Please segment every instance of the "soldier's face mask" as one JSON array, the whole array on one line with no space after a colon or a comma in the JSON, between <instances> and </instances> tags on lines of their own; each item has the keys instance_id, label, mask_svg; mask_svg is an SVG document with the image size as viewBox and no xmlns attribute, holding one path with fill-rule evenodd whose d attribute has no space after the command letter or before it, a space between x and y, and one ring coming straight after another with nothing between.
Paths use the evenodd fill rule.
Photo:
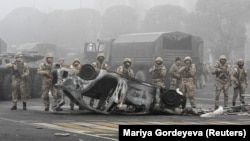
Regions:
<instances>
[{"instance_id":1,"label":"soldier's face mask","mask_svg":"<svg viewBox=\"0 0 250 141\"><path fill-rule=\"evenodd\" d=\"M158 65L162 65L162 62L158 61L155 63Z\"/></svg>"},{"instance_id":2,"label":"soldier's face mask","mask_svg":"<svg viewBox=\"0 0 250 141\"><path fill-rule=\"evenodd\" d=\"M186 59L185 64L190 65L191 63L191 61L190 60L187 60Z\"/></svg>"},{"instance_id":3,"label":"soldier's face mask","mask_svg":"<svg viewBox=\"0 0 250 141\"><path fill-rule=\"evenodd\" d=\"M221 64L225 64L226 62L226 60L225 59L221 59L220 62Z\"/></svg>"},{"instance_id":4,"label":"soldier's face mask","mask_svg":"<svg viewBox=\"0 0 250 141\"><path fill-rule=\"evenodd\" d=\"M238 65L241 69L244 65L244 63L243 62L239 62Z\"/></svg>"},{"instance_id":5,"label":"soldier's face mask","mask_svg":"<svg viewBox=\"0 0 250 141\"><path fill-rule=\"evenodd\" d=\"M52 63L53 62L53 58L52 57L48 57L47 59L47 63Z\"/></svg>"},{"instance_id":6,"label":"soldier's face mask","mask_svg":"<svg viewBox=\"0 0 250 141\"><path fill-rule=\"evenodd\" d=\"M22 57L18 57L17 56L16 61L20 62L24 60L23 59Z\"/></svg>"},{"instance_id":7,"label":"soldier's face mask","mask_svg":"<svg viewBox=\"0 0 250 141\"><path fill-rule=\"evenodd\" d=\"M126 67L132 66L131 65L131 63L130 62L126 62L124 63Z\"/></svg>"},{"instance_id":8,"label":"soldier's face mask","mask_svg":"<svg viewBox=\"0 0 250 141\"><path fill-rule=\"evenodd\" d=\"M103 62L104 61L104 57L101 56L101 57L96 58L98 59L98 61Z\"/></svg>"},{"instance_id":9,"label":"soldier's face mask","mask_svg":"<svg viewBox=\"0 0 250 141\"><path fill-rule=\"evenodd\" d=\"M79 62L78 64L77 62L73 64L74 67L78 67L79 66Z\"/></svg>"}]
</instances>

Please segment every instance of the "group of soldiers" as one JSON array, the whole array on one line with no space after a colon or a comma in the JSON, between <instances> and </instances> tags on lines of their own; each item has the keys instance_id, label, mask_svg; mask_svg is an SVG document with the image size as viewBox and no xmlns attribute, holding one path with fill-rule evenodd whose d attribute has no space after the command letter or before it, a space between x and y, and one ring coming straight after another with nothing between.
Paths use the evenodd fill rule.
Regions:
<instances>
[{"instance_id":1,"label":"group of soldiers","mask_svg":"<svg viewBox=\"0 0 250 141\"><path fill-rule=\"evenodd\" d=\"M182 59L178 57L175 60L168 71L166 67L163 63L163 59L160 57L155 58L155 64L149 70L152 80L151 82L152 84L162 88L166 88L165 81L166 81L167 73L169 74L170 85L168 89L175 90L179 88L183 95L189 98L190 104L192 108L196 108L195 93L195 76L200 75L198 70L194 64L190 56L186 56L183 60L184 65L182 65ZM231 67L227 62L227 59L225 55L221 55L217 64L216 64L211 72L211 74L216 76L216 80L215 109L217 109L219 105L219 97L222 90L224 94L224 107L228 107L228 90L230 85L233 85L234 91L232 102L232 106L235 106L238 95L240 95L240 101L243 105L245 103L243 95L248 85L247 72L244 66L244 59L239 59L236 66ZM81 67L81 63L79 59L75 58L70 66L65 65L63 58L59 59L59 66L56 66L53 62L54 57L52 53L47 53L45 56L45 62L41 63L36 72L42 76L42 92L43 102L45 107L44 111L49 111L50 104L49 95L50 91L54 100L54 104L58 103L59 99L59 95L64 94L61 90L56 88L52 83L52 71L59 68L63 67L73 69L76 74L78 74ZM23 110L27 110L26 103L26 92L25 79L29 74L29 69L28 64L23 61L23 57L21 52L17 52L15 56L15 61L5 66L12 69L12 99L13 105L10 110L17 110L17 94L18 88L20 88L20 92L23 103ZM129 77L136 77L132 68L132 58L125 58L122 65L116 69L117 73L125 75ZM104 53L99 53L97 56L96 61L91 64L95 68L96 72L100 72L101 69L108 70L109 68L108 64L105 61L105 57ZM97 109L103 109L105 105L105 100L100 99L97 106ZM95 102L95 98L91 98L89 104L91 106L93 106ZM70 109L74 111L74 104L71 100L70 105ZM204 87L204 82L202 82L200 87ZM206 80L205 76L202 77Z\"/></svg>"}]
</instances>

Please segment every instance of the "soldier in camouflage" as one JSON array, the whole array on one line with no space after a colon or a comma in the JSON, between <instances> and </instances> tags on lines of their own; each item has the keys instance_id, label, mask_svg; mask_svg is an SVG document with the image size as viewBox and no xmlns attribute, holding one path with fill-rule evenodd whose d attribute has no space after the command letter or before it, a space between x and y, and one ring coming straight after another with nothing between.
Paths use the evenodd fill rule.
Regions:
<instances>
[{"instance_id":1,"label":"soldier in camouflage","mask_svg":"<svg viewBox=\"0 0 250 141\"><path fill-rule=\"evenodd\" d=\"M132 63L132 62L131 58L125 58L122 66L119 66L117 69L117 73L123 74L130 77L134 77L134 73L131 67Z\"/></svg>"},{"instance_id":2,"label":"soldier in camouflage","mask_svg":"<svg viewBox=\"0 0 250 141\"><path fill-rule=\"evenodd\" d=\"M21 100L22 98L23 104L23 110L27 110L26 103L26 95L27 89L26 82L26 78L29 74L29 68L27 64L23 61L23 57L21 52L17 52L15 56L15 62L7 64L6 65L7 68L11 68L12 74L12 84L11 82L12 90L12 99L13 105L11 108L11 110L16 110L17 108L18 93L18 89L20 88Z\"/></svg>"},{"instance_id":3,"label":"soldier in camouflage","mask_svg":"<svg viewBox=\"0 0 250 141\"><path fill-rule=\"evenodd\" d=\"M180 88L181 92L185 95L183 96L187 96L187 92L189 94L189 98L190 104L192 108L196 108L196 103L194 93L194 77L196 72L196 68L194 64L192 64L192 60L190 56L186 56L184 59L185 66L182 66L180 69L179 73L180 73L182 78L181 81L181 90Z\"/></svg>"},{"instance_id":4,"label":"soldier in camouflage","mask_svg":"<svg viewBox=\"0 0 250 141\"><path fill-rule=\"evenodd\" d=\"M107 64L104 62L105 58L104 53L98 53L97 56L97 61L92 63L92 65L95 69L97 73L99 73L101 69L108 70L108 64ZM103 99L100 99L98 103L97 109L101 109L100 110L104 108L105 102ZM89 105L93 107L94 105L94 98L91 98L90 101Z\"/></svg>"},{"instance_id":5,"label":"soldier in camouflage","mask_svg":"<svg viewBox=\"0 0 250 141\"><path fill-rule=\"evenodd\" d=\"M181 88L181 73L180 75L179 71L181 67L181 58L177 57L179 58L176 58L174 65L173 63L172 66L171 66L169 71L170 77L170 89L174 90L178 88Z\"/></svg>"},{"instance_id":6,"label":"soldier in camouflage","mask_svg":"<svg viewBox=\"0 0 250 141\"><path fill-rule=\"evenodd\" d=\"M45 107L45 111L49 111L50 102L49 97L49 91L50 91L52 95L54 100L54 104L56 104L58 101L58 96L57 91L53 84L52 83L52 72L55 68L55 66L53 66L53 54L49 52L45 56L46 61L40 64L36 72L42 76L42 90L43 102Z\"/></svg>"},{"instance_id":7,"label":"soldier in camouflage","mask_svg":"<svg viewBox=\"0 0 250 141\"><path fill-rule=\"evenodd\" d=\"M239 94L240 96L240 100L241 104L245 104L244 96L241 94L244 94L246 89L248 85L248 78L246 69L244 67L244 61L243 59L239 59L236 67L233 68L232 72L231 79L233 83L234 91L234 93L232 101L232 105L235 106L237 97L238 97Z\"/></svg>"},{"instance_id":8,"label":"soldier in camouflage","mask_svg":"<svg viewBox=\"0 0 250 141\"><path fill-rule=\"evenodd\" d=\"M149 69L149 72L152 76L152 84L156 85L157 86L161 86L159 87L165 88L165 81L167 72L167 68L163 65L163 59L161 57L157 57L155 60L155 65Z\"/></svg>"},{"instance_id":9,"label":"soldier in camouflage","mask_svg":"<svg viewBox=\"0 0 250 141\"><path fill-rule=\"evenodd\" d=\"M226 63L227 59L225 55L221 55L219 59L219 62L215 65L214 69L211 73L214 75L216 75L216 88L215 105L215 109L217 109L219 105L219 99L221 91L223 90L224 96L224 107L227 107L228 105L228 92L230 80L230 65L229 65Z\"/></svg>"},{"instance_id":10,"label":"soldier in camouflage","mask_svg":"<svg viewBox=\"0 0 250 141\"><path fill-rule=\"evenodd\" d=\"M73 61L71 66L70 67L75 73L77 76L81 68L81 63L79 59L77 58L76 57ZM74 110L74 103L71 99L70 102L70 110ZM81 109L79 106L79 110L82 110L84 109Z\"/></svg>"}]
</instances>

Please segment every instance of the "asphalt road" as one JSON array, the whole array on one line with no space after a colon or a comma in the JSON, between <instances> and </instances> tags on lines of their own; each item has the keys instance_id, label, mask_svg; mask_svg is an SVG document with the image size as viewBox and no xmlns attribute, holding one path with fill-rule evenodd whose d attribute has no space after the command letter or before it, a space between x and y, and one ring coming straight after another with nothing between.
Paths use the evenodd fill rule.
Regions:
<instances>
[{"instance_id":1,"label":"asphalt road","mask_svg":"<svg viewBox=\"0 0 250 141\"><path fill-rule=\"evenodd\" d=\"M237 113L233 115L229 115L225 114L210 118L204 118L197 116L160 115L104 115L91 113L87 111L80 111L76 108L73 112L69 110L69 102L66 98L66 103L63 107L63 112L52 112L54 111L45 112L41 97L37 99L28 99L27 104L28 111L23 111L22 108L21 101L18 101L18 109L15 111L11 111L10 108L12 104L11 101L0 101L0 140L7 141L41 141L39 140L48 141L86 141L105 141L118 140L118 129L119 125L128 125L126 124L138 125L198 125L250 125L250 117L241 113ZM204 108L214 108L214 102L215 88L212 82L202 89L196 89L195 93L197 105L197 107ZM232 88L230 88L230 93L229 104L231 105L232 94L233 94ZM223 94L221 94L220 103L223 107ZM246 99L246 103L250 103L250 99ZM188 105L189 107L189 100Z\"/></svg>"}]
</instances>

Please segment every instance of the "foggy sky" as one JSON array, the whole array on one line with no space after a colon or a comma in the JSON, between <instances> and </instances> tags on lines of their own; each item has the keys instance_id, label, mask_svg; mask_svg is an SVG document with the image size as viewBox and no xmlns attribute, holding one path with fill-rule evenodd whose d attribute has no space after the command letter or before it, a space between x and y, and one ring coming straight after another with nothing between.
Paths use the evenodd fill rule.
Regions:
<instances>
[{"instance_id":1,"label":"foggy sky","mask_svg":"<svg viewBox=\"0 0 250 141\"><path fill-rule=\"evenodd\" d=\"M124 4L131 5L133 6L136 2L139 6L143 6L144 8L148 8L151 6L162 4L173 4L182 6L189 10L193 8L196 1L197 0L131 0L80 0L0 0L0 20L2 19L13 10L17 8L24 7L32 7L41 11L44 12L48 13L59 9L66 10L82 8L91 8L96 9L101 11L110 6L117 4Z\"/></svg>"}]
</instances>

